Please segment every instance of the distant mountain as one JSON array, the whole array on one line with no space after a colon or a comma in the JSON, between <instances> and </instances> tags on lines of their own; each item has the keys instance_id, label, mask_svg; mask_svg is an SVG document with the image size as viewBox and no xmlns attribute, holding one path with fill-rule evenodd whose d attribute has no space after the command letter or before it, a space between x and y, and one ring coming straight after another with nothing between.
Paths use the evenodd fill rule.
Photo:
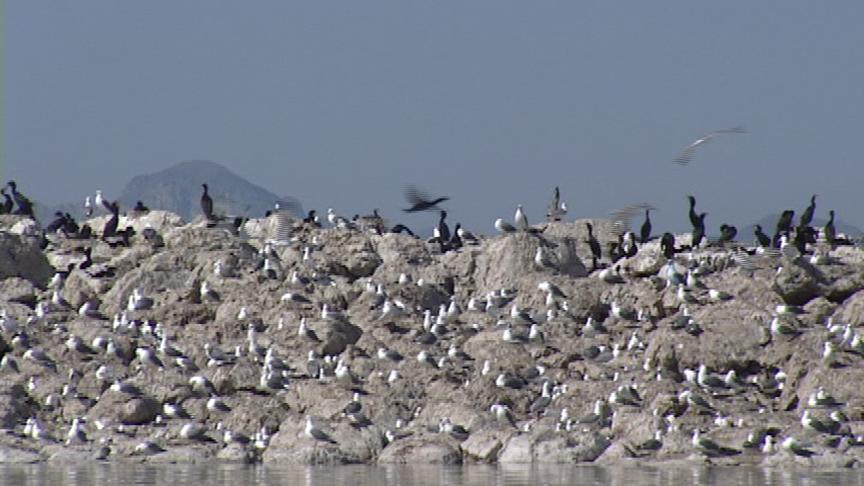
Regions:
<instances>
[{"instance_id":1,"label":"distant mountain","mask_svg":"<svg viewBox=\"0 0 864 486\"><path fill-rule=\"evenodd\" d=\"M280 197L266 189L251 183L220 164L209 161L184 161L164 170L151 174L135 176L118 195L122 210L132 209L139 200L152 209L162 209L177 213L186 220L190 221L201 215L200 202L202 191L201 183L207 183L213 200L215 213L259 217L268 210L272 210L277 200L284 207L292 209L298 214L302 212L302 208L298 201L289 197Z\"/></svg>"},{"instance_id":2,"label":"distant mountain","mask_svg":"<svg viewBox=\"0 0 864 486\"><path fill-rule=\"evenodd\" d=\"M289 196L280 197L269 191L248 181L220 164L209 161L184 161L164 170L151 174L140 175L131 179L119 194L121 212L129 211L140 200L149 208L166 210L179 214L185 221L191 221L201 215L200 202L202 183L207 183L214 202L214 209L217 214L260 217L268 210L272 210L276 202L297 215L301 215L303 211L300 202ZM54 219L54 211L68 212L78 220L84 216L83 200L61 204L44 204L34 200L36 216L43 225ZM105 193L110 198L116 197L116 192L110 190ZM103 209L96 209L96 215L105 214Z\"/></svg>"},{"instance_id":3,"label":"distant mountain","mask_svg":"<svg viewBox=\"0 0 864 486\"><path fill-rule=\"evenodd\" d=\"M780 213L767 215L754 224L760 224L764 232L770 236L775 232L778 219L779 221ZM835 218L835 227L837 231L854 237L859 236L863 233L861 229L839 219ZM827 218L814 217L811 227L823 227L827 222ZM752 236L752 224L750 228L745 229L746 233ZM794 223L797 224L800 216L796 211ZM739 235L743 230L739 228Z\"/></svg>"}]
</instances>

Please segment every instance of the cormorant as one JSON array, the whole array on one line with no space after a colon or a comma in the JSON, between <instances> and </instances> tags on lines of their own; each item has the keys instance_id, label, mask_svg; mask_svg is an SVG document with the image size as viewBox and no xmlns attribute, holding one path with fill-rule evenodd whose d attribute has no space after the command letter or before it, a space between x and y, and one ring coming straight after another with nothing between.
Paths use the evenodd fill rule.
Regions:
<instances>
[{"instance_id":1,"label":"cormorant","mask_svg":"<svg viewBox=\"0 0 864 486\"><path fill-rule=\"evenodd\" d=\"M202 185L203 189L203 193L200 200L202 212L207 220L211 221L214 219L213 210L213 201L208 192L208 186L206 183Z\"/></svg>"}]
</instances>

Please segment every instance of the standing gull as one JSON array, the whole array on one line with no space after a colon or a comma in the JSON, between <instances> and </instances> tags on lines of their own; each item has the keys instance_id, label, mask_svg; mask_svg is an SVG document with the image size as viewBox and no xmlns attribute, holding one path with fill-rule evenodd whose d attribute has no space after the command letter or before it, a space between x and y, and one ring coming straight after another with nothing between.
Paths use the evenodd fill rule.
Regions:
<instances>
[{"instance_id":1,"label":"standing gull","mask_svg":"<svg viewBox=\"0 0 864 486\"><path fill-rule=\"evenodd\" d=\"M514 216L514 220L515 226L518 230L522 231L526 231L529 229L529 225L521 204L518 205Z\"/></svg>"}]
</instances>

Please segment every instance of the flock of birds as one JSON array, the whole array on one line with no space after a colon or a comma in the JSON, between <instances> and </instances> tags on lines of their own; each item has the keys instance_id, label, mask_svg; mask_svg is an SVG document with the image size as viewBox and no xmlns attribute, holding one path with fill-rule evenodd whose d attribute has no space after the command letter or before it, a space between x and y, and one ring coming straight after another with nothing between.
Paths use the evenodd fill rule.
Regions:
<instances>
[{"instance_id":1,"label":"flock of birds","mask_svg":"<svg viewBox=\"0 0 864 486\"><path fill-rule=\"evenodd\" d=\"M60 401L77 397L81 371L30 342L30 330L53 323L55 333L64 334L67 352L101 363L93 371L99 382L114 392L134 397L143 394L129 379L141 370L175 368L188 377L189 395L208 399L206 409L217 415L232 410L203 371L248 360L261 367L258 388L272 394L289 388L299 372L277 354L277 333L291 326L287 320L269 327L253 322L244 306L236 320L247 325L246 339L229 351L206 342L201 363L172 342L168 328L146 317L156 306L156 300L136 288L129 294L126 309L111 319L102 316L92 301L72 310L60 295L71 272L84 271L92 278L113 278L113 269L94 265L88 246L84 259L57 273L49 284L46 298L38 302L25 324L1 310L0 329L15 351L2 355L0 373L20 374L16 356L58 373L66 365L68 378L61 391L47 394L42 406L55 409ZM546 366L538 362L527 371L507 370L507 363L477 363L458 346L459 337L489 330L499 332L502 344L551 347L543 329L564 319L575 320L565 291L547 279L536 286L546 309L526 309L517 305L517 291L505 289L459 299L450 288L450 301L436 309L420 309L393 295L384 283L368 281L364 289L372 300L376 320L403 333L399 325L422 317L422 324L411 332L421 349L413 360L421 367L460 378L467 389L475 380L491 380L500 391L538 390L526 410L516 410L512 402L501 400L491 404L487 412L500 424L529 431L570 393L568 383L548 377ZM603 247L591 223L585 223L593 275L611 285L625 283L618 260L635 257L653 241L659 239L661 252L668 260L654 280L658 290L673 288L681 309L670 325L696 336L702 332L690 309L736 297L703 284L704 277L734 264L751 271L756 257L775 258L785 266L808 255L812 264L828 264L833 248L855 243L835 230L833 210L824 228L811 227L817 202L814 195L796 223L792 209L783 212L771 237L759 226L754 227L755 245L740 244L736 227L722 224L719 239L707 238L706 213L697 213L695 197L689 196L690 239L680 242L669 232L654 236L648 204L626 208L620 215L623 220L645 211L639 234L624 229ZM352 319L346 310L316 299L307 289L331 284L334 278L314 266L321 244L315 230L327 225L341 230L415 234L402 224L387 227L376 209L371 216L340 217L331 207L324 223L313 209L298 225L309 230L290 243L303 249L301 263L290 274L271 243L263 244L253 269L270 279L283 280L291 289L279 301L292 308L315 309L320 323L340 323ZM743 380L732 369L717 375L703 365L683 371L683 387L666 410L655 410L655 435L645 442L625 446L632 456L648 455L662 448L664 437L679 430L678 420L689 409L714 418L717 427L743 425L724 413L714 400L757 393L777 397L787 378L780 368ZM359 377L344 354L344 346L333 349L324 342L320 352L309 350L302 378L340 383L355 391L341 414L355 428L372 424L362 401L362 384L379 379L391 387L409 378L398 364L406 359L395 349L381 346L369 358L385 364L372 375ZM623 409L642 408L645 402L636 383L616 385L608 396L595 399L592 413L572 418L568 407L559 407L553 422L557 430L609 426ZM482 241L458 224L452 233L446 221L447 212L439 207L448 197L430 198L415 187L407 188L408 212L438 211L438 221L428 242L443 252L458 251L465 245L481 245ZM807 401L812 409L832 410L827 417L817 418L808 408L801 417L802 428L849 445L864 445L863 437L851 435L841 404L822 388ZM540 241L533 259L536 269L554 274L556 265L542 227L532 226L522 205L517 205L512 223L498 217L493 226L502 234L523 233L532 235ZM582 351L583 359L602 365L643 358L646 344L635 330L625 342L590 346ZM103 210L111 215L99 236L113 247L134 245L132 227L118 232L119 206L98 193L84 202L87 215ZM864 355L864 340L851 324L827 323L823 359L834 364L841 350ZM769 339L793 338L805 331L798 319L803 309L783 304L771 310L774 319L764 328ZM97 237L88 225L80 225L67 213L60 213L41 232L46 247L54 237L85 240ZM64 329L63 319L50 321L51 314L76 311L82 317L104 320L106 332L88 342ZM264 426L250 437L221 425L216 425L224 443L240 442L261 451L268 447L272 431ZM608 303L610 319L640 325L656 319L649 310L629 308L614 300ZM96 428L114 427L121 434L125 426L75 416L65 435L65 444L88 443L85 424L92 420ZM691 434L692 447L708 456L739 455L740 449L717 444L696 427ZM756 427L743 447L774 453L780 431L769 427ZM10 180L2 212L33 216L32 205ZM303 434L316 441L337 444L332 434L311 415L307 416ZM186 440L206 440L213 427L187 419L177 434ZM36 415L25 422L22 435L40 441L57 441ZM213 277L217 281L238 276L241 264L234 257L214 262ZM216 214L207 183L202 185L201 212L210 227L227 219ZM164 402L155 423L190 418L180 402ZM444 416L434 429L462 442L472 432ZM562 220L568 212L557 186L546 212L547 224ZM719 134L745 132L737 128L713 132L689 145L675 162L689 163L698 148ZM579 330L583 337L610 335L609 323L589 316ZM309 344L322 344L305 315L296 325L296 339ZM217 305L223 299L208 279L197 289L200 303ZM384 432L388 442L402 439L413 416L398 420ZM795 455L810 456L815 452L790 435L778 444ZM660 365L645 357L641 369L661 380L670 379ZM134 448L137 453L152 454L163 450L156 442L147 439ZM430 285L403 272L393 286ZM134 337L135 350L120 347L117 336ZM150 244L165 242L150 228L143 236ZM118 371L112 362L135 364L131 374ZM111 452L108 439L95 456L104 460ZM31 393L40 386L32 375L26 382ZM132 211L143 214L150 210L140 202ZM607 378L612 382L624 382L618 371ZM241 229L242 221L229 221L229 228ZM263 332L271 345L260 344Z\"/></svg>"}]
</instances>

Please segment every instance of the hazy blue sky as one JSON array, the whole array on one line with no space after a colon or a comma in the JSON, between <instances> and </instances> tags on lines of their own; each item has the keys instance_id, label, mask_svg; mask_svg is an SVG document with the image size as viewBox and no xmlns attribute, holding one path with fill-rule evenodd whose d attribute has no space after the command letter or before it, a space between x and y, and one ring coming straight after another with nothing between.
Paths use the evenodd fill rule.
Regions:
<instances>
[{"instance_id":1,"label":"hazy blue sky","mask_svg":"<svg viewBox=\"0 0 864 486\"><path fill-rule=\"evenodd\" d=\"M800 213L811 193L819 193L817 217L834 207L842 219L864 226L861 143L864 111L864 2L857 1L503 1L361 1L5 0L5 137L3 178L14 177L33 198L52 203L77 199L99 187L112 196L134 175L159 170L185 159L210 159L279 194L297 196L306 207L333 208L347 215L377 207L415 227L431 226L432 215L401 217L402 186L409 181L450 197L450 214L476 230L489 231L496 215L511 218L516 204L523 203L532 222L541 220L553 186L560 185L572 217L598 216L632 202L649 201L660 207L655 226L686 228L686 193L695 193L713 234L721 222L744 225L769 212L792 206ZM741 124L751 133L716 139L686 168L670 163L683 146L705 132Z\"/></svg>"}]
</instances>

